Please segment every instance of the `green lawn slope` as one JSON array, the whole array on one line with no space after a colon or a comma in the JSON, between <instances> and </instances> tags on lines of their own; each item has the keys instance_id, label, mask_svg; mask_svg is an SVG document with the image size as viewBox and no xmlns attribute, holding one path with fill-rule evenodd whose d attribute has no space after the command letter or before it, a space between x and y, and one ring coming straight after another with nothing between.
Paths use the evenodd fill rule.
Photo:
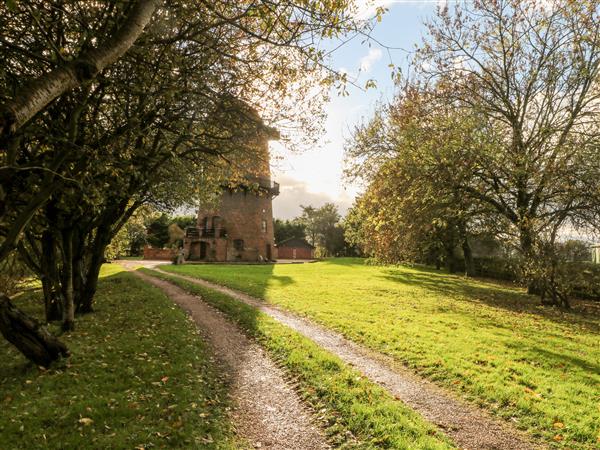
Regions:
<instances>
[{"instance_id":1,"label":"green lawn slope","mask_svg":"<svg viewBox=\"0 0 600 450\"><path fill-rule=\"evenodd\" d=\"M525 294L521 289L473 280L420 268L367 266L359 259L334 259L312 264L290 265L200 265L162 266L168 271L202 278L240 290L310 318L372 349L384 353L500 416L553 446L584 449L598 448L600 427L600 322L597 315L562 311L540 307L536 298Z\"/></svg>"},{"instance_id":2,"label":"green lawn slope","mask_svg":"<svg viewBox=\"0 0 600 450\"><path fill-rule=\"evenodd\" d=\"M203 300L225 313L250 335L257 339L294 381L302 397L312 408L315 414L325 426L330 442L337 448L363 450L388 449L440 450L455 448L443 434L402 402L395 400L393 396L330 353L322 349L315 343L254 308L221 293L161 272L141 269L147 273L168 280L190 292L201 296Z\"/></svg>"}]
</instances>

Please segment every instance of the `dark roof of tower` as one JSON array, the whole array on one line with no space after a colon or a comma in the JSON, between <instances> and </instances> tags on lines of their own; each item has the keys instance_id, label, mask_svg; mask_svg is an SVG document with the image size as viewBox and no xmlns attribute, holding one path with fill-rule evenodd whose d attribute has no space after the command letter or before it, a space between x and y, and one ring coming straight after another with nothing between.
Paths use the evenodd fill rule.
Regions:
<instances>
[{"instance_id":1,"label":"dark roof of tower","mask_svg":"<svg viewBox=\"0 0 600 450\"><path fill-rule=\"evenodd\" d=\"M236 110L248 120L255 123L258 128L265 133L269 140L280 140L280 133L276 128L265 125L263 120L256 108L244 101L238 98L228 94L223 96L223 103L228 105L235 110Z\"/></svg>"}]
</instances>

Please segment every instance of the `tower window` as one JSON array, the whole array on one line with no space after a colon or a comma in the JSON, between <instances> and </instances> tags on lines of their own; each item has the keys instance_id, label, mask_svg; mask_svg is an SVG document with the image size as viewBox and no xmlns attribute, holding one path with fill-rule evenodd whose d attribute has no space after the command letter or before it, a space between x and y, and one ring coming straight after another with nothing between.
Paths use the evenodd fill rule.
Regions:
<instances>
[{"instance_id":1,"label":"tower window","mask_svg":"<svg viewBox=\"0 0 600 450\"><path fill-rule=\"evenodd\" d=\"M243 251L244 249L244 240L242 239L235 239L233 242L234 249L237 251Z\"/></svg>"},{"instance_id":2,"label":"tower window","mask_svg":"<svg viewBox=\"0 0 600 450\"><path fill-rule=\"evenodd\" d=\"M261 229L263 233L266 233L267 229L267 221L264 219L263 218L261 225Z\"/></svg>"}]
</instances>

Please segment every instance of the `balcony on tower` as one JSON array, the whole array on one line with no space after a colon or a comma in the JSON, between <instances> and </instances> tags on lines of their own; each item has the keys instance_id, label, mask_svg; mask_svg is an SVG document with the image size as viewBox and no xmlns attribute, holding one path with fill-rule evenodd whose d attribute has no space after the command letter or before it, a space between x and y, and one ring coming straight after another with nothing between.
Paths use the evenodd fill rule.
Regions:
<instances>
[{"instance_id":1,"label":"balcony on tower","mask_svg":"<svg viewBox=\"0 0 600 450\"><path fill-rule=\"evenodd\" d=\"M273 181L269 178L265 177L261 177L247 176L246 179L248 184L247 188L252 188L273 198L278 196L280 192L280 186L278 182Z\"/></svg>"}]
</instances>

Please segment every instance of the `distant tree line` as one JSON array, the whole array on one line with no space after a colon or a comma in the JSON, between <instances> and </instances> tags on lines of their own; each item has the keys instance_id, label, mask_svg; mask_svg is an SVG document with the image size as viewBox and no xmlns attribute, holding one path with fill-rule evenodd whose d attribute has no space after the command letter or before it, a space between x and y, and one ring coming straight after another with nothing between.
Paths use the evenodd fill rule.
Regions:
<instances>
[{"instance_id":1,"label":"distant tree line","mask_svg":"<svg viewBox=\"0 0 600 450\"><path fill-rule=\"evenodd\" d=\"M147 245L156 248L179 248L183 243L186 228L197 224L196 216L174 216L156 211L146 206L137 210L116 235L107 248L105 254L106 258L115 258L121 256L143 256L143 248Z\"/></svg>"},{"instance_id":2,"label":"distant tree line","mask_svg":"<svg viewBox=\"0 0 600 450\"><path fill-rule=\"evenodd\" d=\"M316 248L316 257L351 256L358 255L356 247L348 244L344 237L344 226L342 218L336 205L332 203L326 203L320 207L306 206L300 205L302 211L301 215L291 220L274 219L275 242L278 244L290 238L298 238L305 239Z\"/></svg>"}]
</instances>

